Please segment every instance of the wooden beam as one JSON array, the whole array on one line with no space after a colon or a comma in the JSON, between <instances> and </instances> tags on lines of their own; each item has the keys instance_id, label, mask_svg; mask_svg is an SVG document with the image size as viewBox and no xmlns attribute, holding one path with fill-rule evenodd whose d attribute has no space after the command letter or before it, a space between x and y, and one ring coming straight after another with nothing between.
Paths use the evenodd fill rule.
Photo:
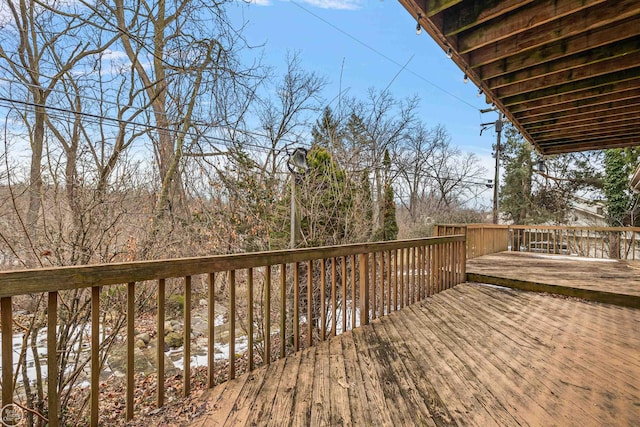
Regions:
<instances>
[{"instance_id":1,"label":"wooden beam","mask_svg":"<svg viewBox=\"0 0 640 427\"><path fill-rule=\"evenodd\" d=\"M447 9L442 12L444 16L442 20L443 24L442 31L446 36L452 36L469 29L474 28L493 19L500 17L506 14L510 14L515 10L523 7L533 2L535 0L516 0L496 1L476 0L474 1L466 1L458 4Z\"/></svg>"},{"instance_id":2,"label":"wooden beam","mask_svg":"<svg viewBox=\"0 0 640 427\"><path fill-rule=\"evenodd\" d=\"M585 126L569 129L564 129L560 128L553 131L538 134L534 137L540 144L547 140L553 140L561 138L572 138L576 139L602 137L626 135L627 136L640 133L640 123L634 120L619 125L607 124L601 124L595 123L589 126Z\"/></svg>"},{"instance_id":3,"label":"wooden beam","mask_svg":"<svg viewBox=\"0 0 640 427\"><path fill-rule=\"evenodd\" d=\"M586 141L582 139L577 141L573 140L560 140L551 142L539 143L540 148L543 154L548 155L599 149L620 148L638 146L639 136L633 135L634 136L624 137L598 138L594 140Z\"/></svg>"},{"instance_id":4,"label":"wooden beam","mask_svg":"<svg viewBox=\"0 0 640 427\"><path fill-rule=\"evenodd\" d=\"M526 83L536 88L540 88L568 80L575 80L599 75L610 72L631 68L638 63L640 55L640 37L622 42L608 45L569 57L551 61L545 61L535 66L487 80L487 86L493 90ZM521 86L520 90L525 91L526 86Z\"/></svg>"},{"instance_id":5,"label":"wooden beam","mask_svg":"<svg viewBox=\"0 0 640 427\"><path fill-rule=\"evenodd\" d=\"M576 81L576 82L571 81L537 90L534 89L527 92L511 96L505 91L499 90L498 93L504 104L508 106L530 101L543 99L565 94L587 91L599 88L610 88L617 83L630 82L640 88L640 65L633 68L627 69L599 76ZM581 92L579 98L583 96Z\"/></svg>"},{"instance_id":6,"label":"wooden beam","mask_svg":"<svg viewBox=\"0 0 640 427\"><path fill-rule=\"evenodd\" d=\"M640 79L636 76L640 73L639 68L632 72L626 71L623 76L609 76L609 78L599 78L598 81L582 82L578 85L573 85L569 83L563 87L548 89L539 93L526 94L507 98L502 100L503 103L513 114L524 110L547 106L556 106L559 104L568 104L568 108L592 105L591 98L636 89L640 89ZM622 81L613 81L622 77L626 78Z\"/></svg>"},{"instance_id":7,"label":"wooden beam","mask_svg":"<svg viewBox=\"0 0 640 427\"><path fill-rule=\"evenodd\" d=\"M625 100L592 105L585 107L553 112L545 115L541 115L530 117L524 117L518 119L520 123L530 129L534 129L540 127L545 127L550 125L566 123L574 123L586 120L591 120L600 117L629 114L636 114L640 113L640 97L635 99Z\"/></svg>"},{"instance_id":8,"label":"wooden beam","mask_svg":"<svg viewBox=\"0 0 640 427\"><path fill-rule=\"evenodd\" d=\"M640 35L640 14L607 26L589 30L568 38L554 41L541 46L516 52L506 57L498 57L487 64L472 63L470 68L483 78L487 80L533 67L577 55L586 55L587 60L593 56L597 57L602 54L601 48L608 49L622 41L638 42L636 36ZM501 51L493 53L501 56ZM480 55L474 53L474 58Z\"/></svg>"},{"instance_id":9,"label":"wooden beam","mask_svg":"<svg viewBox=\"0 0 640 427\"><path fill-rule=\"evenodd\" d=\"M485 46L481 48L465 49L459 48L458 53L468 55L468 63L476 67L491 63L531 49L537 49L555 42L561 43L566 39L584 34L585 32L613 25L626 19L640 15L640 4L635 0L622 0L616 2L615 8L606 3L585 10L524 32L515 37L507 38Z\"/></svg>"},{"instance_id":10,"label":"wooden beam","mask_svg":"<svg viewBox=\"0 0 640 427\"><path fill-rule=\"evenodd\" d=\"M626 120L615 117L611 117L601 120L596 119L589 122L554 126L552 127L540 128L530 134L537 139L544 139L554 135L558 137L565 135L569 136L583 134L592 134L597 135L599 131L606 131L610 133L615 132L623 131L625 128L629 130L640 128L640 124L636 116L631 115Z\"/></svg>"},{"instance_id":11,"label":"wooden beam","mask_svg":"<svg viewBox=\"0 0 640 427\"><path fill-rule=\"evenodd\" d=\"M561 22L566 26L574 27L578 31L582 32L586 28L583 23L590 10L597 11L596 5L606 4L606 0L599 0L567 1L548 0L534 2L523 7L501 15L500 18L487 23L479 28L475 28L458 35L458 45L460 53L466 53L503 40L512 38L522 33L529 34L538 32L540 28L547 38L556 34ZM446 36L454 32L443 31ZM550 32L553 28L556 32Z\"/></svg>"},{"instance_id":12,"label":"wooden beam","mask_svg":"<svg viewBox=\"0 0 640 427\"><path fill-rule=\"evenodd\" d=\"M528 109L522 109L517 106L512 107L512 110L519 110L516 112L512 112L515 119L519 121L526 119L532 119L530 121L544 120L548 116L571 114L575 112L581 113L587 111L601 111L608 108L615 102L621 104L627 103L634 104L640 100L640 88L630 88L617 91L598 93L580 100L570 99L559 110L554 104L547 105L543 103L540 105L530 105ZM629 86L630 84L624 83Z\"/></svg>"},{"instance_id":13,"label":"wooden beam","mask_svg":"<svg viewBox=\"0 0 640 427\"><path fill-rule=\"evenodd\" d=\"M530 79L523 81L518 81L514 80L513 84L505 85L493 91L498 97L502 98L529 93L538 93L546 89L552 90L554 88L561 86L580 86L580 81L588 81L608 79L612 74L623 73L628 70L636 68L640 62L640 51L629 53L620 57L615 57L604 61Z\"/></svg>"}]
</instances>

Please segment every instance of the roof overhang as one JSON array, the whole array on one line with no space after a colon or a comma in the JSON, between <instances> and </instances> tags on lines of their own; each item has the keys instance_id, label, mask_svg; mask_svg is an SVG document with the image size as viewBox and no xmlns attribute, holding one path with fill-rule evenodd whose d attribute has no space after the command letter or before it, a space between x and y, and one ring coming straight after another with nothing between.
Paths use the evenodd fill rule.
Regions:
<instances>
[{"instance_id":1,"label":"roof overhang","mask_svg":"<svg viewBox=\"0 0 640 427\"><path fill-rule=\"evenodd\" d=\"M451 48L452 59L484 93L488 103L494 103L530 142L543 154L549 154L640 145L640 0L633 0L399 0L403 5L442 48L446 53Z\"/></svg>"}]
</instances>

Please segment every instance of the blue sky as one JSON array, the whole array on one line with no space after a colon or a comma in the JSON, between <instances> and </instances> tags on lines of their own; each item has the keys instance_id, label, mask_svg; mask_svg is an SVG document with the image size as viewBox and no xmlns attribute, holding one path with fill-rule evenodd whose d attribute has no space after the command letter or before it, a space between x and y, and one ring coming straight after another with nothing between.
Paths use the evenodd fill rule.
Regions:
<instances>
[{"instance_id":1,"label":"blue sky","mask_svg":"<svg viewBox=\"0 0 640 427\"><path fill-rule=\"evenodd\" d=\"M329 101L339 93L341 68L344 61L342 76L342 89L348 88L348 96L363 98L368 88L374 87L382 91L393 79L389 90L397 99L417 94L421 97L419 115L429 127L443 123L451 136L453 144L466 152L474 152L487 170L487 179L492 177L491 145L495 140L495 132L488 130L479 135L481 122L495 121L497 113L480 114L478 109L487 108L484 96L477 97L478 90L473 83L463 84L464 74L446 55L424 30L420 36L415 33L416 22L400 3L390 0L298 0L294 2L278 0L253 0L257 2L238 8L234 13L242 13L248 24L244 33L250 43L264 45L266 63L282 70L287 51L299 51L304 68L325 76L329 81L324 97ZM393 80L406 62L407 67Z\"/></svg>"}]
</instances>

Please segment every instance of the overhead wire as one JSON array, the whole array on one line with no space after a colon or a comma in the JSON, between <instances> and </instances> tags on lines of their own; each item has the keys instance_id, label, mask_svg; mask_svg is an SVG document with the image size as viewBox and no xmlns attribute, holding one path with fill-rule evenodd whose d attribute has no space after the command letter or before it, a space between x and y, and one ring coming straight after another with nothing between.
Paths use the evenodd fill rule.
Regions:
<instances>
[{"instance_id":1,"label":"overhead wire","mask_svg":"<svg viewBox=\"0 0 640 427\"><path fill-rule=\"evenodd\" d=\"M307 13L319 20L361 45L375 53L379 56L397 66L403 69L403 65L377 49L359 39L353 35L334 24L323 17L317 14L305 7L295 0L290 0L290 2ZM477 107L440 86L412 70L407 68L407 71L419 79L464 104L477 111Z\"/></svg>"}]
</instances>

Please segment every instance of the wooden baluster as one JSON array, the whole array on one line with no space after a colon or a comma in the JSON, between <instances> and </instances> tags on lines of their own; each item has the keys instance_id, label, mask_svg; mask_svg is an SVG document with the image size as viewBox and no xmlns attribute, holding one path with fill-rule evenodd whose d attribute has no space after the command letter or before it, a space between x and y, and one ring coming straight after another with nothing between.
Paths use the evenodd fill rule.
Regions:
<instances>
[{"instance_id":1,"label":"wooden baluster","mask_svg":"<svg viewBox=\"0 0 640 427\"><path fill-rule=\"evenodd\" d=\"M294 350L296 353L299 349L299 291L300 284L299 281L299 261L294 264L294 303L293 324L294 334L293 338L294 342Z\"/></svg>"},{"instance_id":2,"label":"wooden baluster","mask_svg":"<svg viewBox=\"0 0 640 427\"><path fill-rule=\"evenodd\" d=\"M281 264L280 267L280 358L285 357L286 353L286 264Z\"/></svg>"},{"instance_id":3,"label":"wooden baluster","mask_svg":"<svg viewBox=\"0 0 640 427\"><path fill-rule=\"evenodd\" d=\"M342 300L342 328L341 333L344 333L346 330L347 306L347 258L343 256L341 259L342 261L342 270L341 268L342 276L341 280L342 288L341 292ZM351 269L355 268L352 262Z\"/></svg>"},{"instance_id":4,"label":"wooden baluster","mask_svg":"<svg viewBox=\"0 0 640 427\"><path fill-rule=\"evenodd\" d=\"M399 257L398 251L399 253L398 249L393 251L394 263L394 298L393 311L397 311L398 309L399 304L398 299L399 288L398 283L399 273L398 260L399 262L398 255Z\"/></svg>"},{"instance_id":5,"label":"wooden baluster","mask_svg":"<svg viewBox=\"0 0 640 427\"><path fill-rule=\"evenodd\" d=\"M99 333L94 335L93 330L99 331L100 325L100 287L94 285L91 289L91 327L92 331L91 340L91 350L90 359L91 363L90 396L90 426L97 427L99 423L99 383L100 367L101 363L99 355Z\"/></svg>"},{"instance_id":6,"label":"wooden baluster","mask_svg":"<svg viewBox=\"0 0 640 427\"><path fill-rule=\"evenodd\" d=\"M235 333L236 311L236 270L231 270L228 277L229 283L229 306L228 310L229 332L229 371L228 375L229 379L235 379Z\"/></svg>"},{"instance_id":7,"label":"wooden baluster","mask_svg":"<svg viewBox=\"0 0 640 427\"><path fill-rule=\"evenodd\" d=\"M445 245L445 260L446 266L445 264L446 280L446 289L450 289L452 280L451 279L452 273L451 269L452 259L452 252L451 248L452 246L451 242L447 242Z\"/></svg>"},{"instance_id":8,"label":"wooden baluster","mask_svg":"<svg viewBox=\"0 0 640 427\"><path fill-rule=\"evenodd\" d=\"M405 283L404 262L405 252L404 248L399 250L400 256L399 273L400 271L400 280L399 284L400 290L400 309L404 307L405 303Z\"/></svg>"},{"instance_id":9,"label":"wooden baluster","mask_svg":"<svg viewBox=\"0 0 640 427\"><path fill-rule=\"evenodd\" d=\"M351 329L355 328L356 322L356 256L352 254L351 261ZM343 329L343 333L347 330Z\"/></svg>"},{"instance_id":10,"label":"wooden baluster","mask_svg":"<svg viewBox=\"0 0 640 427\"><path fill-rule=\"evenodd\" d=\"M184 348L183 356L184 360L183 385L183 394L186 398L190 393L190 379L191 339L191 306L192 284L192 280L191 276L185 276L184 301L184 313L183 350Z\"/></svg>"},{"instance_id":11,"label":"wooden baluster","mask_svg":"<svg viewBox=\"0 0 640 427\"><path fill-rule=\"evenodd\" d=\"M215 273L208 273L208 315L207 313L208 320L208 340L207 344L208 374L208 387L210 388L214 387L215 383L215 316ZM160 349L158 349L158 356L160 357ZM162 279L162 289L164 286L164 282ZM160 296L158 305L160 310ZM162 313L163 319L164 317L164 313ZM162 291L164 296L164 289ZM160 312L158 314L160 317Z\"/></svg>"},{"instance_id":12,"label":"wooden baluster","mask_svg":"<svg viewBox=\"0 0 640 427\"><path fill-rule=\"evenodd\" d=\"M0 300L2 340L2 366L5 367L2 371L2 405L5 406L13 403L13 374L12 370L13 364L13 358L12 341L13 337L12 322L12 297L2 297Z\"/></svg>"},{"instance_id":13,"label":"wooden baluster","mask_svg":"<svg viewBox=\"0 0 640 427\"><path fill-rule=\"evenodd\" d=\"M58 384L58 371L57 348L56 338L57 324L57 304L58 292L53 291L48 293L47 322L47 375L48 393L47 397L48 405L48 409L49 427L57 427L59 424L59 407ZM91 340L93 341L94 334L99 336L99 330L91 329ZM94 370L92 365L92 377Z\"/></svg>"},{"instance_id":14,"label":"wooden baluster","mask_svg":"<svg viewBox=\"0 0 640 427\"><path fill-rule=\"evenodd\" d=\"M263 299L264 297L264 321L265 323L264 328L265 362L270 365L271 359L271 266L267 265L265 268L265 285Z\"/></svg>"},{"instance_id":15,"label":"wooden baluster","mask_svg":"<svg viewBox=\"0 0 640 427\"><path fill-rule=\"evenodd\" d=\"M321 325L320 332L322 341L326 340L326 284L327 286L326 277L326 259L321 259L321 287L320 291L321 305Z\"/></svg>"},{"instance_id":16,"label":"wooden baluster","mask_svg":"<svg viewBox=\"0 0 640 427\"><path fill-rule=\"evenodd\" d=\"M157 330L158 334L156 350L157 368L157 372L156 403L158 408L163 407L164 401L165 362L164 357L165 331L164 327L165 319L165 304L166 284L165 279L158 279L157 306Z\"/></svg>"},{"instance_id":17,"label":"wooden baluster","mask_svg":"<svg viewBox=\"0 0 640 427\"><path fill-rule=\"evenodd\" d=\"M426 296L428 297L432 295L432 281L433 277L432 260L432 246L430 245L426 247Z\"/></svg>"},{"instance_id":18,"label":"wooden baluster","mask_svg":"<svg viewBox=\"0 0 640 427\"><path fill-rule=\"evenodd\" d=\"M412 250L413 254L411 258L412 267L411 268L412 285L413 287L411 295L412 295L412 303L416 303L418 300L419 276L418 275L419 263L418 258L419 260L419 247L413 247Z\"/></svg>"},{"instance_id":19,"label":"wooden baluster","mask_svg":"<svg viewBox=\"0 0 640 427\"><path fill-rule=\"evenodd\" d=\"M336 337L337 327L337 310L336 306L337 302L337 270L336 259L334 256L332 259L332 278L331 283L332 315L332 324L331 335Z\"/></svg>"},{"instance_id":20,"label":"wooden baluster","mask_svg":"<svg viewBox=\"0 0 640 427\"><path fill-rule=\"evenodd\" d=\"M468 258L465 242L462 242L462 247L461 251L462 251L461 263L462 277L462 281L465 282L467 281L466 270L466 262Z\"/></svg>"},{"instance_id":21,"label":"wooden baluster","mask_svg":"<svg viewBox=\"0 0 640 427\"><path fill-rule=\"evenodd\" d=\"M380 285L379 300L378 298L379 304L378 303L379 310L379 315L380 317L384 315L384 252L379 252L379 262L380 264L379 268L380 274L379 279Z\"/></svg>"},{"instance_id":22,"label":"wooden baluster","mask_svg":"<svg viewBox=\"0 0 640 427\"><path fill-rule=\"evenodd\" d=\"M307 339L308 347L311 347L313 344L313 261L309 260L307 263Z\"/></svg>"},{"instance_id":23,"label":"wooden baluster","mask_svg":"<svg viewBox=\"0 0 640 427\"><path fill-rule=\"evenodd\" d=\"M363 326L369 324L369 289L368 260L368 253L363 253L365 254L360 254L360 278L360 325Z\"/></svg>"},{"instance_id":24,"label":"wooden baluster","mask_svg":"<svg viewBox=\"0 0 640 427\"><path fill-rule=\"evenodd\" d=\"M376 289L377 275L376 254L375 252L371 254L372 260L371 264L372 272L371 304L372 310L371 315L371 319L376 319L376 310L377 306L376 301Z\"/></svg>"},{"instance_id":25,"label":"wooden baluster","mask_svg":"<svg viewBox=\"0 0 640 427\"><path fill-rule=\"evenodd\" d=\"M308 343L308 347L311 347L313 344L312 336L313 338L313 285L313 261L309 259L307 266L307 325Z\"/></svg>"},{"instance_id":26,"label":"wooden baluster","mask_svg":"<svg viewBox=\"0 0 640 427\"><path fill-rule=\"evenodd\" d=\"M386 314L388 315L391 311L391 296L392 292L391 291L392 281L391 277L392 269L392 265L391 258L392 254L391 251L386 251L387 261L387 301Z\"/></svg>"},{"instance_id":27,"label":"wooden baluster","mask_svg":"<svg viewBox=\"0 0 640 427\"><path fill-rule=\"evenodd\" d=\"M420 276L419 297L420 300L424 299L425 295L425 253L426 247L421 245L420 250L420 265L419 272Z\"/></svg>"},{"instance_id":28,"label":"wooden baluster","mask_svg":"<svg viewBox=\"0 0 640 427\"><path fill-rule=\"evenodd\" d=\"M253 268L249 268L247 271L247 309L248 343L248 367L251 372L254 368L254 351L253 347L254 343L253 306L253 287L254 285Z\"/></svg>"},{"instance_id":29,"label":"wooden baluster","mask_svg":"<svg viewBox=\"0 0 640 427\"><path fill-rule=\"evenodd\" d=\"M127 331L126 346L127 350L126 381L126 420L132 420L134 413L134 392L135 388L134 375L134 356L135 330L134 326L135 314L135 282L130 282L127 287L127 310L126 314L127 320Z\"/></svg>"}]
</instances>

